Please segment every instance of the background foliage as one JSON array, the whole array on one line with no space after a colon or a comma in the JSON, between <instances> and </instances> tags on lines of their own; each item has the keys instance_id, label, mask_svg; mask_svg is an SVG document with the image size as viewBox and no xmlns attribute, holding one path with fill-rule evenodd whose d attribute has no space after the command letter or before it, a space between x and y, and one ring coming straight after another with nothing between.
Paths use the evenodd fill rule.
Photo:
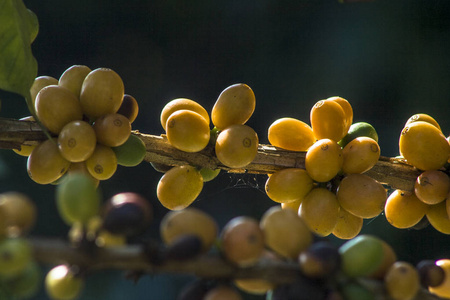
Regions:
<instances>
[{"instance_id":1,"label":"background foliage","mask_svg":"<svg viewBox=\"0 0 450 300\"><path fill-rule=\"evenodd\" d=\"M408 117L419 112L428 113L439 122L445 134L449 134L450 75L450 2L443 0L377 0L367 3L340 4L335 0L261 0L255 1L157 0L151 1L131 0L25 1L25 5L37 14L40 22L40 32L32 47L39 66L37 74L57 77L72 64L84 64L91 68L108 67L119 73L124 81L126 92L134 96L140 104L140 114L132 127L146 133L158 134L163 132L158 119L160 111L168 100L180 97L192 98L210 110L220 92L231 83L243 82L251 86L257 98L256 112L248 123L259 133L261 143L267 143L267 128L276 118L290 116L309 122L309 110L317 100L336 95L346 98L353 106L356 121L365 121L374 125L379 134L382 156L398 155L398 136ZM264 176L222 174L217 179L206 184L204 190L194 205L213 214L221 226L235 215L249 215L259 218L268 207L276 205L263 194ZM39 219L33 234L64 237L68 230L57 214L54 202L54 187L35 184L27 176L25 159L8 150L0 150L0 191L17 190L30 195L38 205ZM91 275L82 299L175 299L176 292L193 277L164 275L146 276L136 284L122 280L123 273L107 271ZM449 257L450 239L430 228L421 231L399 230L390 227L383 216L367 221L362 231L376 234L393 245L400 258L415 263L421 259ZM156 200L156 185L160 176L147 162L133 168L120 167L113 178L100 184L105 199L119 192L130 191L141 193L152 202L157 216L147 234L158 239L158 222L167 211ZM1 117L21 118L29 114L24 100L13 94L1 92L2 106ZM43 292L35 299L47 299ZM263 299L248 295L246 299Z\"/></svg>"}]
</instances>

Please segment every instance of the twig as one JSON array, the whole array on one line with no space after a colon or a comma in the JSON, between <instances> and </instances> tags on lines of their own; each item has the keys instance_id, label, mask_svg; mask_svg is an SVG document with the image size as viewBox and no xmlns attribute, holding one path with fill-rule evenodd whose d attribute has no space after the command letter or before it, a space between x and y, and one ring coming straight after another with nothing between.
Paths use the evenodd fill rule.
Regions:
<instances>
[{"instance_id":1,"label":"twig","mask_svg":"<svg viewBox=\"0 0 450 300\"><path fill-rule=\"evenodd\" d=\"M203 255L187 261L170 261L160 265L152 264L142 245L131 245L109 248L96 248L92 253L86 253L62 240L46 238L30 238L29 240L33 248L35 259L42 263L55 264L67 263L85 267L92 271L103 269L116 269L149 273L191 274L201 278L230 280L248 278L268 280L276 285L293 283L297 279L302 276L298 265L292 262L266 260L262 260L254 266L242 268L235 266L223 259L220 255L212 253ZM382 281L365 278L357 281L376 295L376 299L389 300ZM440 298L422 289L413 300L436 300Z\"/></svg>"},{"instance_id":2,"label":"twig","mask_svg":"<svg viewBox=\"0 0 450 300\"><path fill-rule=\"evenodd\" d=\"M187 164L214 169L219 168L234 173L243 173L266 174L271 173L284 168L305 168L305 152L298 152L285 150L269 145L259 144L258 153L254 161L242 169L233 169L223 165L216 157L214 153L214 148L210 146L200 152L194 153L189 153L178 150L171 146L167 139L163 137L134 132L134 134L140 137L146 145L147 152L145 160L149 162L156 162L171 165L183 165ZM391 187L392 188L407 191L412 191L414 187L414 182L421 172L401 159L386 157L380 157L379 161L372 169L365 173L378 181Z\"/></svg>"},{"instance_id":3,"label":"twig","mask_svg":"<svg viewBox=\"0 0 450 300\"><path fill-rule=\"evenodd\" d=\"M263 278L279 284L292 282L298 272L298 267L291 264L270 262L263 261L259 264L255 266L246 268L239 268L229 263L216 254L206 254L187 261L178 261L174 260L159 264L151 263L152 259L146 254L144 246L140 245L131 245L107 248L97 248L91 253L84 252L78 248L74 247L62 240L46 238L29 238L34 250L34 256L39 262L51 264L64 263L73 264L89 268L89 270L112 269L119 269L133 271L140 271L150 273L177 273L192 274L200 277L214 279L247 278Z\"/></svg>"},{"instance_id":4,"label":"twig","mask_svg":"<svg viewBox=\"0 0 450 300\"><path fill-rule=\"evenodd\" d=\"M224 165L216 158L213 146L209 146L200 152L192 153L183 152L171 146L164 136L159 136L142 133L133 130L133 134L140 137L145 143L147 152L145 158L146 162L154 162L174 166L187 164L214 169L219 168L234 173L243 173L266 174L271 173L284 168L304 168L305 156L305 152L300 152L290 151L274 147L270 145L259 145L258 153L253 162L242 169L232 169ZM400 159L385 157L380 157L379 161L372 169L365 173L380 182L389 186L394 189L398 189L408 191L412 191L414 187L414 182L420 173L417 169ZM11 149L19 149L21 144L30 145L35 144L47 138L38 125L34 122L0 118L0 148Z\"/></svg>"}]
</instances>

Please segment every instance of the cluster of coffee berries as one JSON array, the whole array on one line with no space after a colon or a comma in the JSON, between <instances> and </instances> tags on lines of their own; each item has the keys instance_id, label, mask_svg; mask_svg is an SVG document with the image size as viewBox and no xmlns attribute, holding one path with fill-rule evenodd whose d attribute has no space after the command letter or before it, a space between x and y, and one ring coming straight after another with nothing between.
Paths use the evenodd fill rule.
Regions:
<instances>
[{"instance_id":1,"label":"cluster of coffee berries","mask_svg":"<svg viewBox=\"0 0 450 300\"><path fill-rule=\"evenodd\" d=\"M49 76L41 76L36 78L31 88L31 93L36 115L41 123L50 134L52 138L36 145L23 146L20 150L14 150L21 155L28 156L27 168L29 176L36 182L42 184L54 183L67 172L80 171L90 175L96 181L109 179L116 171L117 165L134 166L140 163L145 155L145 144L136 136L131 134L131 124L138 115L138 103L132 96L124 94L124 85L119 75L111 69L105 68L100 68L93 70L86 66L80 65L75 65L65 70L58 80ZM32 117L28 116L26 120L33 121Z\"/></svg>"},{"instance_id":2,"label":"cluster of coffee berries","mask_svg":"<svg viewBox=\"0 0 450 300\"><path fill-rule=\"evenodd\" d=\"M153 209L148 200L138 194L130 192L119 193L110 198L100 206L99 196L91 180L83 174L71 174L57 188L57 201L59 211L65 222L71 226L68 236L71 245L80 251L86 253L93 249L117 247L125 246L128 239L141 235L149 226L153 218ZM45 278L45 288L48 296L54 300L79 298L84 288L86 278L83 266L63 264L54 267L48 272ZM74 189L78 189L79 193L74 193Z\"/></svg>"},{"instance_id":3,"label":"cluster of coffee berries","mask_svg":"<svg viewBox=\"0 0 450 300\"><path fill-rule=\"evenodd\" d=\"M293 151L306 151L304 168L292 168L282 169L269 175L265 187L266 193L270 199L281 204L285 208L293 209L298 213L313 232L322 236L333 234L339 238L348 239L355 237L361 230L364 218L373 218L382 212L387 196L385 188L380 183L363 173L369 171L377 162L380 156L380 148L378 144L378 136L373 126L364 122L353 123L353 110L350 103L345 99L337 96L318 101L312 108L310 114L311 126L299 120L292 118L281 118L272 123L268 130L269 142L274 146Z\"/></svg>"},{"instance_id":4,"label":"cluster of coffee berries","mask_svg":"<svg viewBox=\"0 0 450 300\"><path fill-rule=\"evenodd\" d=\"M274 300L349 299L347 300L384 298L398 300L411 300L421 293L431 292L441 297L450 296L450 259L434 261L426 260L419 262L416 267L405 261L399 261L395 252L389 244L372 235L360 235L338 247L323 239L316 239L301 218L295 212L275 206L267 210L259 221L251 217L243 216L234 217L226 223L220 232L213 218L200 210L192 208L169 212L163 219L160 226L161 237L168 248L177 250L171 251L173 259L189 259L206 252L219 253L229 264L244 268L251 268L260 265L271 265L275 267L278 263L298 268L299 274L288 283L278 284L262 276L258 278L237 278L226 280L199 279L186 286L178 296L178 300L203 299L243 299L242 294L266 295L268 299ZM377 285L376 291L363 283L366 279Z\"/></svg>"},{"instance_id":5,"label":"cluster of coffee berries","mask_svg":"<svg viewBox=\"0 0 450 300\"><path fill-rule=\"evenodd\" d=\"M255 106L255 95L249 86L245 84L235 84L228 87L221 92L212 109L211 118L214 128L210 130L210 116L203 106L192 100L184 98L175 99L166 104L161 113L161 124L165 131L168 142L179 150L187 152L198 152L204 150L209 144L213 149L219 163L231 169L239 169L243 168L253 161L257 153L259 143L257 134L253 129L245 124L254 112ZM191 204L199 195L203 187L203 182L210 181L219 174L220 169L197 168L193 166L183 165L167 169L158 184L157 191L158 199L164 207L173 210L183 209Z\"/></svg>"},{"instance_id":6,"label":"cluster of coffee berries","mask_svg":"<svg viewBox=\"0 0 450 300\"><path fill-rule=\"evenodd\" d=\"M409 118L401 132L399 140L399 151L401 156L410 164L423 171L432 170L437 170L443 167L448 161L450 157L450 147L449 142L441 131L441 128L434 118L426 114L416 114Z\"/></svg>"},{"instance_id":7,"label":"cluster of coffee berries","mask_svg":"<svg viewBox=\"0 0 450 300\"><path fill-rule=\"evenodd\" d=\"M400 158L405 159L407 163L412 165L421 171L415 182L413 191L405 191L397 190L392 193L387 200L385 208L385 215L390 224L398 228L410 228L419 224L423 226L430 224L438 231L446 234L450 234L450 179L447 166L450 158L450 148L449 141L445 138L437 121L429 115L421 113L414 115L408 119L402 131L399 141Z\"/></svg>"}]
</instances>

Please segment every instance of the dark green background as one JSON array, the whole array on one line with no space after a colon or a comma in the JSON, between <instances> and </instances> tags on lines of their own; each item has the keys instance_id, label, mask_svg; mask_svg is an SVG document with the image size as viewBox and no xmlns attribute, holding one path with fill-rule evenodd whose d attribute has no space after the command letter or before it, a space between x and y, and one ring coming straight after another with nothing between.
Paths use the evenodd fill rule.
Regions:
<instances>
[{"instance_id":1,"label":"dark green background","mask_svg":"<svg viewBox=\"0 0 450 300\"><path fill-rule=\"evenodd\" d=\"M335 0L324 0L192 1L170 0L148 1L130 0L28 1L24 3L36 13L40 21L40 32L32 47L39 64L39 75L48 75L58 78L65 69L75 64L84 64L91 68L110 67L120 74L125 84L126 93L133 95L140 103L140 113L132 127L146 133L162 134L159 118L160 111L169 100L180 97L190 98L197 101L210 111L218 95L225 87L238 82L247 83L254 90L257 100L256 111L248 123L256 130L262 143L267 143L267 127L279 117L294 117L309 123L309 111L317 100L337 95L349 100L354 110L354 121L365 121L374 125L379 134L382 156L398 156L398 138L405 121L416 112L428 113L439 122L445 134L449 134L450 80L450 2L446 0L377 0L366 3L340 4ZM268 207L274 205L263 192L265 176L222 174L214 181L206 184L199 198L193 205L208 211L215 216L221 227L235 215L249 215L259 218ZM64 237L68 229L57 215L54 202L54 186L41 186L31 181L26 172L26 159L6 150L0 150L0 191L16 190L29 194L39 206L39 219L33 234ZM144 277L137 285L122 279L122 273L107 271L89 276L82 299L175 299L177 292L192 277L159 275ZM450 238L430 228L419 231L393 229L382 215L365 223L363 232L376 234L393 245L400 259L416 263L421 259L436 259L450 256ZM167 211L156 200L156 185L160 176L148 163L132 168L120 167L112 179L100 184L105 199L119 192L132 191L145 195L153 204L156 217L147 234L158 238L158 222ZM2 93L2 117L19 118L28 115L25 102L16 95ZM47 299L44 292L35 299ZM246 295L247 299L263 299Z\"/></svg>"}]
</instances>

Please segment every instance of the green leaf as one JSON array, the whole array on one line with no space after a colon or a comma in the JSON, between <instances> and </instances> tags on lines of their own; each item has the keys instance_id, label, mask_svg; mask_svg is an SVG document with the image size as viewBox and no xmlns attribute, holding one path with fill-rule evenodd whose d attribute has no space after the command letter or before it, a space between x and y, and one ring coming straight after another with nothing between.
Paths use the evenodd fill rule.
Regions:
<instances>
[{"instance_id":1,"label":"green leaf","mask_svg":"<svg viewBox=\"0 0 450 300\"><path fill-rule=\"evenodd\" d=\"M21 0L0 0L0 89L11 92L17 93L25 97L29 108L31 99L30 93L30 89L37 74L37 62L32 53L31 46L32 41L37 34L38 28L38 24L36 16L29 10L25 6Z\"/></svg>"}]
</instances>

